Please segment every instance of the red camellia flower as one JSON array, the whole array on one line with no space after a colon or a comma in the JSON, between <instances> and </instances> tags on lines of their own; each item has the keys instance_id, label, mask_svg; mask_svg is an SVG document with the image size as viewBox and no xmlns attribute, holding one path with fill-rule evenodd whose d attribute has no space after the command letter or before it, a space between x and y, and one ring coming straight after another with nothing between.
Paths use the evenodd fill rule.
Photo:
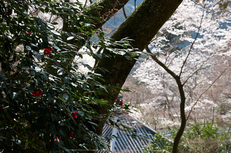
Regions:
<instances>
[{"instance_id":1,"label":"red camellia flower","mask_svg":"<svg viewBox=\"0 0 231 153\"><path fill-rule=\"evenodd\" d=\"M33 33L30 31L29 31L25 31L29 34Z\"/></svg>"},{"instance_id":2,"label":"red camellia flower","mask_svg":"<svg viewBox=\"0 0 231 153\"><path fill-rule=\"evenodd\" d=\"M123 106L123 101L120 101L119 105L122 106Z\"/></svg>"},{"instance_id":3,"label":"red camellia flower","mask_svg":"<svg viewBox=\"0 0 231 153\"><path fill-rule=\"evenodd\" d=\"M32 95L37 96L37 97L42 95L42 90L40 89L35 90L32 94Z\"/></svg>"},{"instance_id":4,"label":"red camellia flower","mask_svg":"<svg viewBox=\"0 0 231 153\"><path fill-rule=\"evenodd\" d=\"M73 118L77 118L77 111L73 111L75 112L72 112L72 116Z\"/></svg>"},{"instance_id":5,"label":"red camellia flower","mask_svg":"<svg viewBox=\"0 0 231 153\"><path fill-rule=\"evenodd\" d=\"M118 99L116 98L114 98L113 101L114 102Z\"/></svg>"},{"instance_id":6,"label":"red camellia flower","mask_svg":"<svg viewBox=\"0 0 231 153\"><path fill-rule=\"evenodd\" d=\"M27 149L23 148L24 152L27 153L28 152Z\"/></svg>"},{"instance_id":7,"label":"red camellia flower","mask_svg":"<svg viewBox=\"0 0 231 153\"><path fill-rule=\"evenodd\" d=\"M75 133L73 132L72 131L69 135L69 137L74 139L75 137Z\"/></svg>"},{"instance_id":8,"label":"red camellia flower","mask_svg":"<svg viewBox=\"0 0 231 153\"><path fill-rule=\"evenodd\" d=\"M45 55L49 55L53 50L53 48L51 47L48 47L44 48L44 53Z\"/></svg>"},{"instance_id":9,"label":"red camellia flower","mask_svg":"<svg viewBox=\"0 0 231 153\"><path fill-rule=\"evenodd\" d=\"M91 119L94 121L96 121L96 119L94 118Z\"/></svg>"}]
</instances>

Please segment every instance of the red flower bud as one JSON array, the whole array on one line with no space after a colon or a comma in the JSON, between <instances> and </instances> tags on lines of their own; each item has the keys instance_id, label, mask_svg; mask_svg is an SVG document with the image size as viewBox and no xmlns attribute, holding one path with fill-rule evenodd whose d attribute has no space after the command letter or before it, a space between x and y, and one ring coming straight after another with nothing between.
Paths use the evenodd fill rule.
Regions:
<instances>
[{"instance_id":1,"label":"red flower bud","mask_svg":"<svg viewBox=\"0 0 231 153\"><path fill-rule=\"evenodd\" d=\"M75 137L75 133L73 132L72 131L69 135L69 137L74 139Z\"/></svg>"},{"instance_id":2,"label":"red flower bud","mask_svg":"<svg viewBox=\"0 0 231 153\"><path fill-rule=\"evenodd\" d=\"M30 31L29 31L25 31L29 34L33 33Z\"/></svg>"},{"instance_id":3,"label":"red flower bud","mask_svg":"<svg viewBox=\"0 0 231 153\"><path fill-rule=\"evenodd\" d=\"M37 96L37 97L42 95L42 90L40 89L35 90L32 94L32 95Z\"/></svg>"},{"instance_id":4,"label":"red flower bud","mask_svg":"<svg viewBox=\"0 0 231 153\"><path fill-rule=\"evenodd\" d=\"M59 138L57 136L57 138L53 140L59 142Z\"/></svg>"},{"instance_id":5,"label":"red flower bud","mask_svg":"<svg viewBox=\"0 0 231 153\"><path fill-rule=\"evenodd\" d=\"M119 105L122 106L123 106L123 101L120 101Z\"/></svg>"},{"instance_id":6,"label":"red flower bud","mask_svg":"<svg viewBox=\"0 0 231 153\"><path fill-rule=\"evenodd\" d=\"M0 111L2 111L4 106L3 105L0 107Z\"/></svg>"},{"instance_id":7,"label":"red flower bud","mask_svg":"<svg viewBox=\"0 0 231 153\"><path fill-rule=\"evenodd\" d=\"M73 118L77 118L77 111L73 111L75 112L72 112L72 116Z\"/></svg>"},{"instance_id":8,"label":"red flower bud","mask_svg":"<svg viewBox=\"0 0 231 153\"><path fill-rule=\"evenodd\" d=\"M44 48L44 53L45 55L49 55L53 50L53 48L51 47L48 47Z\"/></svg>"}]
</instances>

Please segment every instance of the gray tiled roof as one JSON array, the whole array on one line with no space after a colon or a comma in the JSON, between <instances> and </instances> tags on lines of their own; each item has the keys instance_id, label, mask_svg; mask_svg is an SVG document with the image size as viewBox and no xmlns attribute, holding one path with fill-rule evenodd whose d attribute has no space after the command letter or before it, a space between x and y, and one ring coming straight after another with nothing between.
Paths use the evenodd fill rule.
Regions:
<instances>
[{"instance_id":1,"label":"gray tiled roof","mask_svg":"<svg viewBox=\"0 0 231 153\"><path fill-rule=\"evenodd\" d=\"M106 123L103 129L102 135L106 137L114 135L115 136L120 138L114 138L114 137L110 140L109 141L110 145L110 149L102 151L97 151L97 153L111 152L116 153L137 153L142 152L143 147L148 145L149 141L154 141L153 137L157 132L153 130L136 119L128 114L122 114L112 118L113 121L119 120L120 122L119 121L120 128L114 126L114 127ZM123 125L132 129L128 130L121 125Z\"/></svg>"}]
</instances>

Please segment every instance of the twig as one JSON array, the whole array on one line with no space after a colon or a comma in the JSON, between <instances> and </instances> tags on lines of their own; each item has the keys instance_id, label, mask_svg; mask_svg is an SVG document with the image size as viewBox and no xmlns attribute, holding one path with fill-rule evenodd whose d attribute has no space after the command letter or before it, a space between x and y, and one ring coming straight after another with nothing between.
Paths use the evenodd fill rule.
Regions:
<instances>
[{"instance_id":1,"label":"twig","mask_svg":"<svg viewBox=\"0 0 231 153\"><path fill-rule=\"evenodd\" d=\"M125 19L127 18L126 11L125 12L125 7L123 5L123 12Z\"/></svg>"},{"instance_id":2,"label":"twig","mask_svg":"<svg viewBox=\"0 0 231 153\"><path fill-rule=\"evenodd\" d=\"M175 45L171 47L172 48L167 51L169 54L166 59L165 62L166 66L167 64L168 57L169 58L171 54L172 53L174 52L171 52L177 45L179 43L180 39L178 39L178 40L175 44ZM173 60L171 60L171 61L168 65L169 66L171 64Z\"/></svg>"},{"instance_id":3,"label":"twig","mask_svg":"<svg viewBox=\"0 0 231 153\"><path fill-rule=\"evenodd\" d=\"M136 11L136 0L134 0L134 7Z\"/></svg>"},{"instance_id":4,"label":"twig","mask_svg":"<svg viewBox=\"0 0 231 153\"><path fill-rule=\"evenodd\" d=\"M196 70L187 78L183 84L184 86L190 78L196 73L200 70L201 70L201 69L205 63L206 61L207 63L208 59L210 59L211 56L209 57L204 61L203 62L200 67Z\"/></svg>"},{"instance_id":5,"label":"twig","mask_svg":"<svg viewBox=\"0 0 231 153\"><path fill-rule=\"evenodd\" d=\"M84 9L86 7L87 3L88 0L85 0L85 2L83 8Z\"/></svg>"}]
</instances>

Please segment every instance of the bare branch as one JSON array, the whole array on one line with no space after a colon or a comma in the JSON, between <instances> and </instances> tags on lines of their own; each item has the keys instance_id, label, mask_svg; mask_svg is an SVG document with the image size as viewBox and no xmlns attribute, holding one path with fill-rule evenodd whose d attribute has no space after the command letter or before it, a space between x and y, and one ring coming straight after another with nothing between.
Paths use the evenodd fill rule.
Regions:
<instances>
[{"instance_id":1,"label":"bare branch","mask_svg":"<svg viewBox=\"0 0 231 153\"><path fill-rule=\"evenodd\" d=\"M184 61L183 62L179 75L180 77L182 73L182 72L188 58L191 53L193 47L198 37L200 30L202 26L202 24L204 17L204 12L206 11L203 10L202 17L201 18L200 25L199 25L197 33L194 40L191 45L188 53ZM204 7L203 8L206 6L204 4Z\"/></svg>"},{"instance_id":2,"label":"bare branch","mask_svg":"<svg viewBox=\"0 0 231 153\"><path fill-rule=\"evenodd\" d=\"M178 76L165 65L152 53L148 47L145 48L148 53L150 53L151 58L163 68L174 78L175 78Z\"/></svg>"}]
</instances>

